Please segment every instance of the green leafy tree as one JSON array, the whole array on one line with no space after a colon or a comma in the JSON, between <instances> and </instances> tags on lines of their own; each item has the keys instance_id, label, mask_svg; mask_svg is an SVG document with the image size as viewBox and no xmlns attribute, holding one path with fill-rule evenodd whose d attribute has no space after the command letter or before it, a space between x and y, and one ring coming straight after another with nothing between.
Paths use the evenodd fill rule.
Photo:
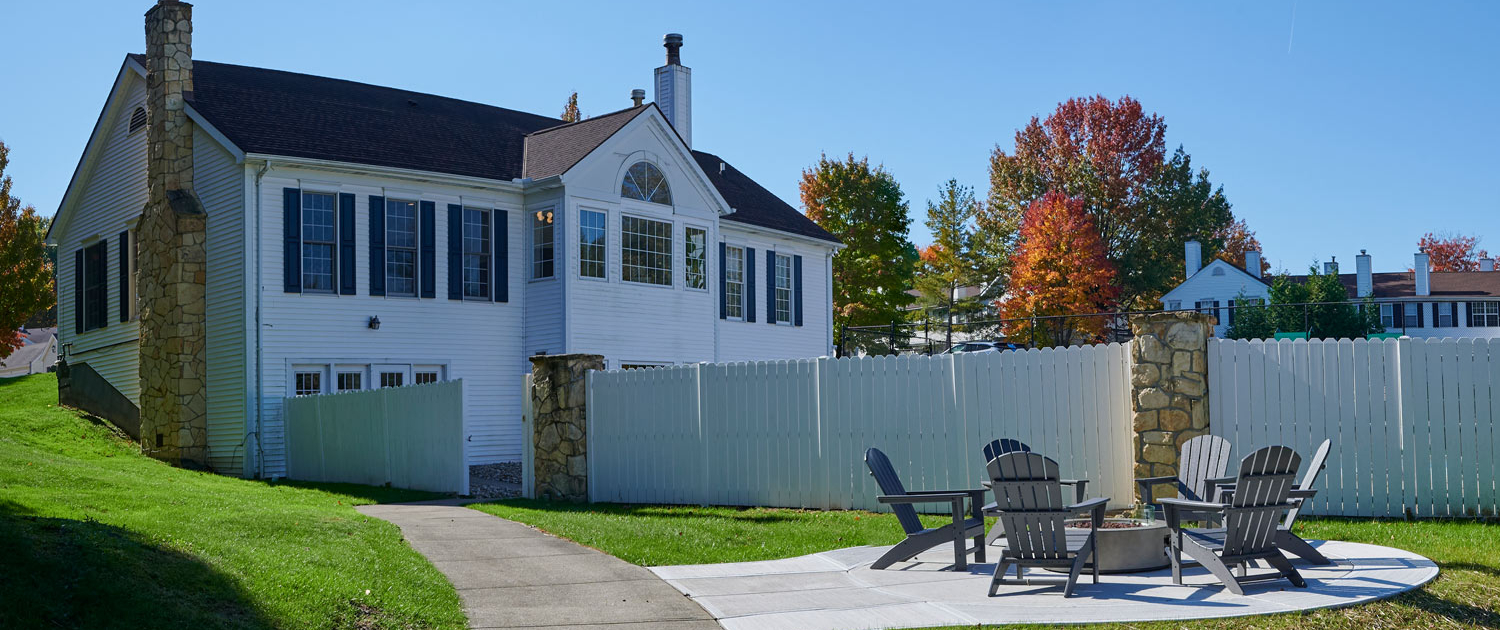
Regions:
<instances>
[{"instance_id":1,"label":"green leafy tree","mask_svg":"<svg viewBox=\"0 0 1500 630\"><path fill-rule=\"evenodd\" d=\"M801 198L808 217L842 241L846 246L833 257L834 322L839 333L847 326L886 325L902 318L903 310L914 298L906 292L912 288L917 253L909 238L908 205L895 178L881 166L871 166L867 158L855 158L851 152L846 159L829 159L825 153L814 166L804 170L800 184Z\"/></svg>"},{"instance_id":2,"label":"green leafy tree","mask_svg":"<svg viewBox=\"0 0 1500 630\"><path fill-rule=\"evenodd\" d=\"M32 206L22 206L20 199L11 195L12 179L3 172L8 165L9 148L0 142L0 274L4 279L0 284L0 358L7 356L20 344L19 336L12 334L34 315L51 307L55 302L51 265L47 258L42 221Z\"/></svg>"},{"instance_id":3,"label":"green leafy tree","mask_svg":"<svg viewBox=\"0 0 1500 630\"><path fill-rule=\"evenodd\" d=\"M924 322L931 316L941 317L945 323L943 339L951 347L956 318L966 321L985 311L1003 286L999 270L990 263L993 259L982 254L977 248L974 220L978 210L978 203L971 188L960 185L955 178L940 186L938 202L928 201L926 224L933 234L934 243L921 251L914 285L920 294L919 302L926 308L921 311ZM968 287L977 287L980 292L961 295L960 290Z\"/></svg>"},{"instance_id":4,"label":"green leafy tree","mask_svg":"<svg viewBox=\"0 0 1500 630\"><path fill-rule=\"evenodd\" d=\"M1241 308L1236 310L1233 323L1226 332L1227 337L1237 339L1268 338L1279 332L1307 332L1311 338L1358 338L1384 331L1376 305L1367 299L1357 305L1349 299L1348 291L1336 274L1321 274L1314 265L1305 279L1298 281L1282 273L1273 279L1270 290L1270 304L1260 308ZM1251 299L1241 294L1235 303L1242 304Z\"/></svg>"}]
</instances>

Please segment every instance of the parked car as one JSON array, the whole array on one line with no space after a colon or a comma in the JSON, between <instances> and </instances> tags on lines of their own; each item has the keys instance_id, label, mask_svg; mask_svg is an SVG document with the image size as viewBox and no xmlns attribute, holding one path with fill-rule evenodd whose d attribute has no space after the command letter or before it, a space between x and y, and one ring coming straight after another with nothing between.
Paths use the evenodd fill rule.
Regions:
<instances>
[{"instance_id":1,"label":"parked car","mask_svg":"<svg viewBox=\"0 0 1500 630\"><path fill-rule=\"evenodd\" d=\"M941 353L945 354L974 353L977 352L998 352L1010 350L1017 350L1023 348L1019 344L1003 341L979 340L958 343Z\"/></svg>"}]
</instances>

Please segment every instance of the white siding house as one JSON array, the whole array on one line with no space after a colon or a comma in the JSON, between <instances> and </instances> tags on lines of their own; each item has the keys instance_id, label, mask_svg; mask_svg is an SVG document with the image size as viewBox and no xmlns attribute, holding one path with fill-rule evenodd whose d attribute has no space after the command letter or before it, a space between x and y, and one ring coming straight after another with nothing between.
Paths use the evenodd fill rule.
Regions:
<instances>
[{"instance_id":1,"label":"white siding house","mask_svg":"<svg viewBox=\"0 0 1500 630\"><path fill-rule=\"evenodd\" d=\"M1458 272L1432 272L1427 253L1418 252L1413 259L1413 271L1372 273L1371 256L1362 251L1356 258L1356 273L1340 273L1336 261L1325 262L1323 273L1338 275L1351 300L1362 301L1368 298L1376 304L1388 333L1420 338L1469 337L1500 338L1500 273L1495 272L1493 259L1481 259L1478 271ZM1201 250L1197 242L1189 241L1186 246L1186 280L1162 297L1162 308L1169 310L1198 310L1218 317L1215 335L1223 338L1233 321L1235 306L1245 306L1247 301L1269 302L1271 280L1260 276L1260 252L1251 252L1247 255L1248 269L1217 259L1200 268ZM1306 275L1290 275L1292 282L1306 281Z\"/></svg>"},{"instance_id":2,"label":"white siding house","mask_svg":"<svg viewBox=\"0 0 1500 630\"><path fill-rule=\"evenodd\" d=\"M286 433L280 413L287 397L463 378L465 455L470 465L517 460L521 454L521 384L533 354L601 353L611 368L713 361L813 357L831 354L830 259L839 241L720 158L695 150L658 105L646 103L577 123L429 95L292 73L196 61L188 112L195 126L193 188L207 215L205 296L208 464L218 472L274 478L286 474ZM140 383L131 235L148 195L145 131L131 125L147 102L145 60L133 54L124 63L48 239L59 246L59 313L64 361L88 365L139 408ZM689 120L689 71L664 73L677 113ZM737 272L726 277L720 250L742 253ZM722 291L734 286L734 307Z\"/></svg>"}]
</instances>

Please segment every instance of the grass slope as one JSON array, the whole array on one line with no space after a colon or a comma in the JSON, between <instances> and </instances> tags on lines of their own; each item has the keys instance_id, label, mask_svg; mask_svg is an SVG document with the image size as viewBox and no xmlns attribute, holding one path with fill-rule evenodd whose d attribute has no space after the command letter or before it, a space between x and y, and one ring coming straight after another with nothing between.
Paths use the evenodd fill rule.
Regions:
<instances>
[{"instance_id":1,"label":"grass slope","mask_svg":"<svg viewBox=\"0 0 1500 630\"><path fill-rule=\"evenodd\" d=\"M429 497L425 494L353 485L271 484L173 468L140 455L137 448L106 428L56 405L56 380L51 374L0 380L0 603L0 628L463 628L465 622L456 593L441 574L403 541L396 526L358 514L352 505Z\"/></svg>"},{"instance_id":2,"label":"grass slope","mask_svg":"<svg viewBox=\"0 0 1500 630\"><path fill-rule=\"evenodd\" d=\"M695 564L786 558L847 546L895 544L902 538L893 515L852 511L826 512L778 509L595 504L574 505L518 500L472 505L475 509L528 524L643 566ZM1261 617L1148 624L1109 624L1091 627L1163 630L1183 628L1202 629L1252 628L1289 630L1423 628L1500 628L1500 531L1500 523L1467 521L1389 521L1305 518L1299 521L1299 533L1305 537L1363 542L1408 549L1437 561L1442 570L1438 579L1422 589L1382 602L1342 609ZM923 517L931 524L940 524L944 517ZM1079 585L1080 596L1087 597L1086 583Z\"/></svg>"}]
</instances>

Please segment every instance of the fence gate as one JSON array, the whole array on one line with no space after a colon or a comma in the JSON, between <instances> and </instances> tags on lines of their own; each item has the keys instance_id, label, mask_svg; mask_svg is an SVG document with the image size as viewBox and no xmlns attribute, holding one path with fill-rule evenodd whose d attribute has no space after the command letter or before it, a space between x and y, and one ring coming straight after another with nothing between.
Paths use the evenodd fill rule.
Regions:
<instances>
[{"instance_id":1,"label":"fence gate","mask_svg":"<svg viewBox=\"0 0 1500 630\"><path fill-rule=\"evenodd\" d=\"M1111 506L1129 505L1133 498L1128 353L1126 344L1082 347L934 356L898 356L694 365L641 370L592 372L588 384L589 477L593 501L643 503L742 505L839 509L877 509L878 491L862 461L864 451L873 445L887 453L909 489L978 488L985 475L982 446L994 438L1017 438L1060 463L1065 476L1091 479L1090 494L1111 497Z\"/></svg>"}]
</instances>

